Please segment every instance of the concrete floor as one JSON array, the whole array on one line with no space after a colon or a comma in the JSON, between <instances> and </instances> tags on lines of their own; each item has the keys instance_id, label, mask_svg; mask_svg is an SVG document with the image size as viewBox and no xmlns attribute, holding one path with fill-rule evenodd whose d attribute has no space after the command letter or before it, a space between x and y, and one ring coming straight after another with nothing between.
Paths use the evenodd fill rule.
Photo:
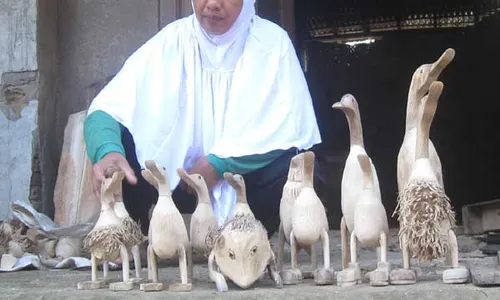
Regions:
<instances>
[{"instance_id":1,"label":"concrete floor","mask_svg":"<svg viewBox=\"0 0 500 300\"><path fill-rule=\"evenodd\" d=\"M185 293L155 292L145 293L137 289L126 292L113 292L106 289L94 291L81 291L76 288L78 282L90 280L90 271L62 270L23 271L11 273L0 273L0 299L51 299L163 299L167 298L184 299L282 299L286 298L301 299L318 299L322 298L341 299L450 299L456 300L465 299L500 299L500 288L480 288L471 284L459 285L447 285L441 282L442 260L438 260L431 262L418 264L420 276L418 284L403 286L371 287L366 282L354 287L342 288L335 285L319 287L314 285L313 279L307 279L299 286L286 286L281 289L276 289L269 277L265 276L248 290L242 290L231 284L227 293L219 293L212 282L208 278L208 270L205 263L197 261L194 271L193 291ZM466 264L468 259L480 259L482 255L478 250L480 243L470 238L459 236L461 264ZM331 260L335 270L340 270L341 258L339 231L331 231ZM365 272L375 269L376 252L370 249L361 248L359 250L359 260L361 267ZM159 276L160 280L168 284L179 280L178 267L166 265L161 268ZM401 266L401 256L398 250L396 232L391 236L389 258L393 267ZM308 256L302 251L299 260L302 264L302 269L307 269ZM112 277L119 278L120 271L111 272ZM289 251L286 245L285 258L289 262ZM276 237L272 237L272 244L277 245ZM143 276L147 277L147 271L143 269ZM318 255L318 261L322 261L322 257Z\"/></svg>"}]
</instances>

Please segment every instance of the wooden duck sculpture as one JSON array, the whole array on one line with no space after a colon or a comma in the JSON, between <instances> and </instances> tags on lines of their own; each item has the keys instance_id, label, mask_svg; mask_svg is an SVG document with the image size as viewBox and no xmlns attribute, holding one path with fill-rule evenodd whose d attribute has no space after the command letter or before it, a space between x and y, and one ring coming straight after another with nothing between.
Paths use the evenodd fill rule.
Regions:
<instances>
[{"instance_id":1,"label":"wooden duck sculpture","mask_svg":"<svg viewBox=\"0 0 500 300\"><path fill-rule=\"evenodd\" d=\"M437 106L438 101L443 89L443 83L436 81L431 84L429 94L423 98L424 107L420 121L417 127L417 137L415 153L415 157L407 183L399 194L397 211L400 224L399 236L403 253L403 269L394 269L390 275L392 284L411 284L416 282L416 275L410 268L410 253L422 260L433 260L447 253L450 257L452 268L443 272L443 283L466 283L469 277L468 270L458 265L458 249L457 240L453 228L455 224L455 215L451 207L450 201L443 188L430 158L429 143L429 131Z\"/></svg>"},{"instance_id":2,"label":"wooden duck sculpture","mask_svg":"<svg viewBox=\"0 0 500 300\"><path fill-rule=\"evenodd\" d=\"M303 185L300 194L295 200L292 209L292 229L290 235L291 261L293 273L300 273L297 261L297 249L314 247L317 242L321 242L323 250L324 263L323 268L314 269L314 280L317 285L324 285L333 284L333 272L330 268L330 249L328 232L329 227L325 209L321 201L315 192L313 184L314 176L314 166L315 156L312 151L306 151L303 157Z\"/></svg>"},{"instance_id":3,"label":"wooden duck sculpture","mask_svg":"<svg viewBox=\"0 0 500 300\"><path fill-rule=\"evenodd\" d=\"M192 283L189 282L189 271L192 267L192 251L186 226L181 214L173 201L167 173L164 168L160 169L154 161L148 160L145 163L147 169L141 172L143 177L158 190L158 200L151 217L148 235L148 246L147 250L149 277L152 283L142 283L140 289L144 291L160 291L164 289L163 284L158 281L158 274L157 259L169 259L178 258L179 264L181 283L170 284L168 288L169 291L183 292L192 290Z\"/></svg>"},{"instance_id":4,"label":"wooden duck sculpture","mask_svg":"<svg viewBox=\"0 0 500 300\"><path fill-rule=\"evenodd\" d=\"M124 242L126 247L130 250L134 260L135 274L136 277L131 281L135 282L141 282L141 269L142 267L140 253L140 246L142 245L146 238L143 236L140 225L133 220L130 216L125 206L123 201L122 186L122 180L118 184L117 183L118 187L115 194L115 200L113 204L113 209L118 217L122 222L124 226L125 230Z\"/></svg>"},{"instance_id":5,"label":"wooden duck sculpture","mask_svg":"<svg viewBox=\"0 0 500 300\"><path fill-rule=\"evenodd\" d=\"M248 204L246 194L246 188L244 179L241 175L237 174L233 174L229 172L225 172L223 176L226 181L236 190L237 194L237 201L232 213L231 216L234 216L242 214L254 216L254 215Z\"/></svg>"},{"instance_id":6,"label":"wooden duck sculpture","mask_svg":"<svg viewBox=\"0 0 500 300\"><path fill-rule=\"evenodd\" d=\"M399 151L397 161L397 180L399 193L404 188L408 180L411 171L412 165L415 160L415 154L417 134L417 128L422 116L422 100L427 93L432 82L438 79L443 70L451 63L455 55L454 49L447 49L436 62L429 64L424 64L415 71L412 77L408 94L405 132L402 144ZM429 158L434 171L441 185L444 188L441 163L432 141L429 140Z\"/></svg>"},{"instance_id":7,"label":"wooden duck sculpture","mask_svg":"<svg viewBox=\"0 0 500 300\"><path fill-rule=\"evenodd\" d=\"M101 190L101 211L98 219L94 227L83 240L84 248L89 249L91 256L91 282L78 282L78 289L99 289L105 287L108 276L109 269L108 262L121 258L122 262L123 282L129 286L125 289L131 289L131 283L129 280L129 259L128 250L124 242L124 236L126 232L122 222L118 217L112 207L115 200L114 195L115 191L120 187L120 183L124 177L124 173L116 172L111 178L107 178L102 185ZM103 264L104 280L97 280L97 264L100 260Z\"/></svg>"},{"instance_id":8,"label":"wooden duck sculpture","mask_svg":"<svg viewBox=\"0 0 500 300\"><path fill-rule=\"evenodd\" d=\"M389 229L386 212L382 202L377 173L374 165L365 151L361 120L358 103L353 95L347 94L342 97L341 102L336 102L332 107L343 111L347 119L350 131L350 149L343 173L341 191L341 205L343 216L341 220L341 238L343 271L337 274L337 285L342 286L351 286L361 282L361 273L357 259L357 241L366 246L378 247L379 259L378 268L370 274L370 285L387 285L389 281L389 266L387 262L387 238L389 234ZM347 242L350 235L350 248ZM351 256L349 263L349 247Z\"/></svg>"},{"instance_id":9,"label":"wooden duck sculpture","mask_svg":"<svg viewBox=\"0 0 500 300\"><path fill-rule=\"evenodd\" d=\"M284 248L285 242L290 245L290 234L292 230L292 210L295 200L299 195L301 191L303 183L303 153L301 153L296 155L291 159L286 183L283 188L282 197L280 203L280 214L279 237L279 246L277 256L277 267L280 272L282 272L283 282L288 285L300 283L301 278L299 274L293 274L287 271L283 272L284 254ZM313 266L313 270L316 269L316 256L314 252L314 246L306 249L311 257Z\"/></svg>"},{"instance_id":10,"label":"wooden duck sculpture","mask_svg":"<svg viewBox=\"0 0 500 300\"><path fill-rule=\"evenodd\" d=\"M196 191L198 199L198 203L196 208L191 217L190 230L190 239L193 251L195 251L207 257L209 256L210 250L206 243L207 235L213 230L217 228L217 222L213 211L208 188L204 179L200 174L189 174L182 168L177 169L177 173L183 181L184 181L192 188Z\"/></svg>"}]
</instances>

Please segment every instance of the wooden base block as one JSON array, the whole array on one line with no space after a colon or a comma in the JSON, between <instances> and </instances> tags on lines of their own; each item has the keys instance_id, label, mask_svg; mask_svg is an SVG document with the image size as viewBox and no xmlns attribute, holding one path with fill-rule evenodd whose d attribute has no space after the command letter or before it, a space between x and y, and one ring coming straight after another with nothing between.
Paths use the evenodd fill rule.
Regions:
<instances>
[{"instance_id":1,"label":"wooden base block","mask_svg":"<svg viewBox=\"0 0 500 300\"><path fill-rule=\"evenodd\" d=\"M131 281L127 282L116 282L112 283L109 285L109 289L113 291L128 291L133 290L134 286L133 282L129 282Z\"/></svg>"},{"instance_id":2,"label":"wooden base block","mask_svg":"<svg viewBox=\"0 0 500 300\"><path fill-rule=\"evenodd\" d=\"M170 284L168 287L168 291L173 292L187 292L192 290L192 284L190 283L185 284L179 283L173 283L175 284Z\"/></svg>"},{"instance_id":3,"label":"wooden base block","mask_svg":"<svg viewBox=\"0 0 500 300\"><path fill-rule=\"evenodd\" d=\"M140 285L140 290L146 292L154 292L163 291L164 289L164 284L162 283L144 283Z\"/></svg>"},{"instance_id":4,"label":"wooden base block","mask_svg":"<svg viewBox=\"0 0 500 300\"><path fill-rule=\"evenodd\" d=\"M78 282L77 287L80 290L93 290L102 289L106 288L106 282L102 280L98 280L100 281L90 281Z\"/></svg>"},{"instance_id":5,"label":"wooden base block","mask_svg":"<svg viewBox=\"0 0 500 300\"><path fill-rule=\"evenodd\" d=\"M395 269L390 272L390 283L393 285L406 285L415 284L417 281L417 275L415 271L410 269L405 269L399 268L401 269Z\"/></svg>"},{"instance_id":6,"label":"wooden base block","mask_svg":"<svg viewBox=\"0 0 500 300\"><path fill-rule=\"evenodd\" d=\"M334 282L334 271L331 269L319 268L314 271L314 281L316 285L332 285Z\"/></svg>"},{"instance_id":7,"label":"wooden base block","mask_svg":"<svg viewBox=\"0 0 500 300\"><path fill-rule=\"evenodd\" d=\"M301 271L298 269L287 269L289 270L284 270L280 272L280 275L282 279L283 284L286 285L297 285L301 283L303 278L302 275Z\"/></svg>"}]
</instances>

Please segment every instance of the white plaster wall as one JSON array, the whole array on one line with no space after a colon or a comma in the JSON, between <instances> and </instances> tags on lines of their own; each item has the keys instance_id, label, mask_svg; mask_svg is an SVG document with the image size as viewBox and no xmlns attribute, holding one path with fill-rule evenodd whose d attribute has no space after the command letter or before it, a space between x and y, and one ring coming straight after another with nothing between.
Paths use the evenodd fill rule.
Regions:
<instances>
[{"instance_id":1,"label":"white plaster wall","mask_svg":"<svg viewBox=\"0 0 500 300\"><path fill-rule=\"evenodd\" d=\"M4 111L0 111L0 221L11 217L10 200L16 200L29 201L31 166L33 151L33 142L35 138L37 129L37 117L38 103L37 99L25 99L27 106L22 110L20 119L8 119ZM37 0L0 0L0 76L7 72L37 71L37 47L36 43L37 21ZM0 84L0 105L6 107L3 80Z\"/></svg>"},{"instance_id":2,"label":"white plaster wall","mask_svg":"<svg viewBox=\"0 0 500 300\"><path fill-rule=\"evenodd\" d=\"M16 71L28 71L37 69L36 40L37 7L36 0L0 0L0 73Z\"/></svg>"}]
</instances>

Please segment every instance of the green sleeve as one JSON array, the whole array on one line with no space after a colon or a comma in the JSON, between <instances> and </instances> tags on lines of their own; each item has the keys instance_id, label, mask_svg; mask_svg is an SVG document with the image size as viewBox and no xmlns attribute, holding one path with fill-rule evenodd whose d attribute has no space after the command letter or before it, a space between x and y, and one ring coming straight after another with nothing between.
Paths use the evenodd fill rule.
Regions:
<instances>
[{"instance_id":1,"label":"green sleeve","mask_svg":"<svg viewBox=\"0 0 500 300\"><path fill-rule=\"evenodd\" d=\"M230 172L234 174L238 174L243 175L252 171L263 168L272 162L282 154L284 150L274 150L264 154L244 156L240 157L220 158L215 155L211 154L207 155L207 159L211 165L215 168L219 177L223 179L223 174L226 172Z\"/></svg>"},{"instance_id":2,"label":"green sleeve","mask_svg":"<svg viewBox=\"0 0 500 300\"><path fill-rule=\"evenodd\" d=\"M84 138L86 145L87 153L93 165L94 164L102 159L107 154L113 152L117 152L125 156L125 151L121 141L122 125L108 114L103 111L94 111L86 119L84 123Z\"/></svg>"}]
</instances>

